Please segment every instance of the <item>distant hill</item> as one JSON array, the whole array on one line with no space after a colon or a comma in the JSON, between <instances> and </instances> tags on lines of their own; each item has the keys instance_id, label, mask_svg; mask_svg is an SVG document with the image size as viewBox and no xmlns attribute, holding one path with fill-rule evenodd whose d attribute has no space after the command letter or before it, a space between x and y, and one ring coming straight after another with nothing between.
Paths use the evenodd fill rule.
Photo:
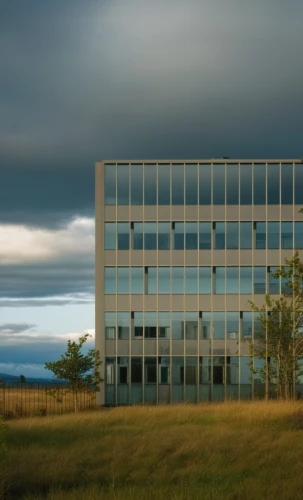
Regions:
<instances>
[{"instance_id":1,"label":"distant hill","mask_svg":"<svg viewBox=\"0 0 303 500\"><path fill-rule=\"evenodd\" d=\"M25 377L27 383L48 383L53 382L53 380L49 378L41 378ZM18 382L20 377L11 375L10 374L0 373L0 379L1 379L7 382ZM59 382L55 381L56 383L60 383L61 381Z\"/></svg>"},{"instance_id":2,"label":"distant hill","mask_svg":"<svg viewBox=\"0 0 303 500\"><path fill-rule=\"evenodd\" d=\"M0 374L0 379L4 380L5 381L18 381L19 379L19 377L7 374L1 373Z\"/></svg>"}]
</instances>

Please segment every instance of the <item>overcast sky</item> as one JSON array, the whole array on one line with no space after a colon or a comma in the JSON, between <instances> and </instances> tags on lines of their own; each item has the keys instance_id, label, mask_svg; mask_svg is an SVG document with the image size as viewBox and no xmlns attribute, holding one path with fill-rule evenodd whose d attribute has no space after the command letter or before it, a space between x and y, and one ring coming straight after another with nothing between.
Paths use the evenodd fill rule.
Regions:
<instances>
[{"instance_id":1,"label":"overcast sky","mask_svg":"<svg viewBox=\"0 0 303 500\"><path fill-rule=\"evenodd\" d=\"M94 162L101 159L176 158L207 158L221 156L236 158L295 158L303 156L301 115L303 100L303 0L97 0L96 0L1 0L0 5L0 372L40 376L49 374L42 368L45 361L57 359L68 339L94 329Z\"/></svg>"}]
</instances>

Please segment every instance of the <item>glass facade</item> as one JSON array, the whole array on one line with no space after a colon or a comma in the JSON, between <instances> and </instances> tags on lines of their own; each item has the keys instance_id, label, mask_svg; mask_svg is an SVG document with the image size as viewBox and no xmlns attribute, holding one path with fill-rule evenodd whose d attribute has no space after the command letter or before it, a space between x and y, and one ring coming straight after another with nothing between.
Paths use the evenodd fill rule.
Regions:
<instances>
[{"instance_id":1,"label":"glass facade","mask_svg":"<svg viewBox=\"0 0 303 500\"><path fill-rule=\"evenodd\" d=\"M105 398L103 403L113 405L219 401L226 399L249 399L264 394L264 385L251 374L249 342L258 338L263 329L258 316L250 307L250 299L263 305L266 292L278 296L286 286L286 282L273 276L286 257L291 258L295 249L303 249L303 215L298 214L303 205L303 164L299 161L236 161L219 159L211 161L147 162L142 161L107 163L100 170L103 203L102 214L96 221L96 236L102 233L100 255L96 254L96 269L99 292L96 296L96 312L101 326L95 336L104 340ZM263 360L253 359L254 366L261 366Z\"/></svg>"}]
</instances>

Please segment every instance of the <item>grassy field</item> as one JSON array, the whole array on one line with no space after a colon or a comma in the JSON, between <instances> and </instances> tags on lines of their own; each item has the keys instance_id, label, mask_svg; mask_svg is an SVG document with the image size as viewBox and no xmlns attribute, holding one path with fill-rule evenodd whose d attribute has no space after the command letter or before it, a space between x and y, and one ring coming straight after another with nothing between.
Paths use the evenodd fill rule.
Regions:
<instances>
[{"instance_id":1,"label":"grassy field","mask_svg":"<svg viewBox=\"0 0 303 500\"><path fill-rule=\"evenodd\" d=\"M12 420L8 422L6 466L7 474L7 488L11 499L36 500L112 500L225 499L245 499L249 500L279 498L295 500L303 498L303 403L247 402L241 403L230 403L157 407L136 407L105 409L98 411L61 416Z\"/></svg>"}]
</instances>

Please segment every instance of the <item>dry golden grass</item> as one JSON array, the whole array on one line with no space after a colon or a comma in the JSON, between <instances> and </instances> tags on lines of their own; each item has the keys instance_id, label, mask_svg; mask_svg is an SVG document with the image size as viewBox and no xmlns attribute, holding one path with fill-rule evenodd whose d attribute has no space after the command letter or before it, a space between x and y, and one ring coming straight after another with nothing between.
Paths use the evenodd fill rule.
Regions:
<instances>
[{"instance_id":1,"label":"dry golden grass","mask_svg":"<svg viewBox=\"0 0 303 500\"><path fill-rule=\"evenodd\" d=\"M12 387L8 385L6 388L0 387L0 413L9 418L35 415L40 416L48 414L60 414L73 411L74 407L73 398L72 394L64 389L59 389L59 399L47 394L46 389L28 385L18 384L14 384ZM86 409L95 405L95 394L93 393L82 393L79 398L80 404L80 409Z\"/></svg>"},{"instance_id":2,"label":"dry golden grass","mask_svg":"<svg viewBox=\"0 0 303 500\"><path fill-rule=\"evenodd\" d=\"M50 500L115 499L128 500L139 499L245 499L249 500L279 498L295 500L303 497L303 404L299 402L245 402L231 403L152 407L138 407L116 408L57 417L33 418L9 421L7 464L11 498L31 500L46 499Z\"/></svg>"}]
</instances>

